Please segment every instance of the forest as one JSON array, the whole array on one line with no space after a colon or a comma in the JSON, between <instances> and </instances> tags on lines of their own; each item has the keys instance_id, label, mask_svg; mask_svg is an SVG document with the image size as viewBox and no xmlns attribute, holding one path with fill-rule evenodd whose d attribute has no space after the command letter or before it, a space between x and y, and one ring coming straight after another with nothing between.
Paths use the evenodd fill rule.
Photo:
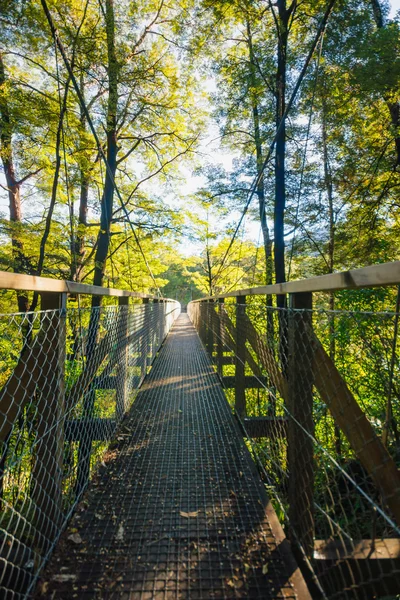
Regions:
<instances>
[{"instance_id":1,"label":"forest","mask_svg":"<svg viewBox=\"0 0 400 600\"><path fill-rule=\"evenodd\" d=\"M315 275L397 259L399 254L400 72L400 24L385 0L342 1L197 0L116 2L111 0L49 1L1 0L0 40L1 270L140 291L160 291L183 302L207 294ZM17 299L20 312L34 308L37 300L20 293Z\"/></svg>"},{"instance_id":2,"label":"forest","mask_svg":"<svg viewBox=\"0 0 400 600\"><path fill-rule=\"evenodd\" d=\"M11 531L24 549L19 560L26 572L46 562L48 549L62 529L37 542L38 507L42 507L35 479L58 487L55 504L65 527L90 478L114 447L108 444L125 417L179 309L175 300L186 306L191 300L400 260L400 9L384 0L7 0L0 0L0 271L125 290L150 295L117 302L97 295L69 294L69 312L41 303L39 292L1 290L0 410L5 424L1 432L0 485L0 542ZM241 301L191 303L188 312L216 369L237 419L269 422L270 432L245 441L259 468L268 474L264 484L279 520L287 528L293 494L291 463L293 423L308 442L311 498L307 513L312 522L305 557L313 557L315 540L367 540L373 553L376 538L395 541L399 532L388 478L383 487L366 458L369 443L349 426L347 408L352 406L394 473L400 457L399 315L400 286L313 293L313 302L293 316L285 295L238 295ZM40 460L53 442L57 476L38 475ZM294 398L308 393L309 413L299 416ZM302 390L300 385L302 370L311 375ZM242 406L238 401L239 371L242 378Z\"/></svg>"}]
</instances>

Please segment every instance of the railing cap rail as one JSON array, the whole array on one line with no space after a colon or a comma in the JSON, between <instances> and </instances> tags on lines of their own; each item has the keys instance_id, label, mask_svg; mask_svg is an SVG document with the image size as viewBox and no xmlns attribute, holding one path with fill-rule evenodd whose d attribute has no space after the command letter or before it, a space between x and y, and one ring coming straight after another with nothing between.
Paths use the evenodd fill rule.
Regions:
<instances>
[{"instance_id":1,"label":"railing cap rail","mask_svg":"<svg viewBox=\"0 0 400 600\"><path fill-rule=\"evenodd\" d=\"M192 301L198 302L223 298L242 296L259 295L278 295L291 293L312 292L326 292L350 289L368 288L372 287L396 285L400 284L400 260L388 263L384 263L311 278L266 286L237 290L224 294L206 297Z\"/></svg>"},{"instance_id":2,"label":"railing cap rail","mask_svg":"<svg viewBox=\"0 0 400 600\"><path fill-rule=\"evenodd\" d=\"M58 293L81 294L101 296L131 297L145 299L155 299L165 301L170 299L142 293L91 285L62 280L58 280L49 278L0 271L0 289L5 289L21 291L32 291L40 293Z\"/></svg>"}]
</instances>

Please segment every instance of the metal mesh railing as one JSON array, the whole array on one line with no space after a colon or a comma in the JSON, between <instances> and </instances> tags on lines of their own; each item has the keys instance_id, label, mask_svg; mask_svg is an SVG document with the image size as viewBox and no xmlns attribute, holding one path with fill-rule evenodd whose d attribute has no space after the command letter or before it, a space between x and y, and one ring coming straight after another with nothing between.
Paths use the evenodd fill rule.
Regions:
<instances>
[{"instance_id":1,"label":"metal mesh railing","mask_svg":"<svg viewBox=\"0 0 400 600\"><path fill-rule=\"evenodd\" d=\"M275 509L287 533L314 597L336 599L398 598L400 587L400 481L398 468L400 461L399 418L399 350L397 342L398 314L387 312L336 311L304 308L279 309L266 306L265 298L248 296L237 301L190 303L188 312L210 354L226 390L226 394L240 421L250 449L258 464Z\"/></svg>"},{"instance_id":2,"label":"metal mesh railing","mask_svg":"<svg viewBox=\"0 0 400 600\"><path fill-rule=\"evenodd\" d=\"M162 342L180 311L179 303L171 301L153 303L85 308L73 308L41 311L36 313L0 315L0 449L0 596L4 598L24 598L28 596L41 569L81 498L91 476L110 442L118 433L120 424L129 410L136 393Z\"/></svg>"}]
</instances>

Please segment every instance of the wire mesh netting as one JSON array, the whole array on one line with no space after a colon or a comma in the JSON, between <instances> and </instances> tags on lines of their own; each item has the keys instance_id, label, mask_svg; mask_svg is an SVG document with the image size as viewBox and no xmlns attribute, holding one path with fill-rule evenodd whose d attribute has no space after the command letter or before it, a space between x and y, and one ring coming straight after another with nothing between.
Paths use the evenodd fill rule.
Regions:
<instances>
[{"instance_id":1,"label":"wire mesh netting","mask_svg":"<svg viewBox=\"0 0 400 600\"><path fill-rule=\"evenodd\" d=\"M0 596L6 598L22 598L33 588L36 578L80 499L105 450L131 406L137 391L166 335L180 311L180 305L172 301L128 305L125 301L116 306L46 310L34 313L0 315L1 350L0 363L0 439L1 443L0 476Z\"/></svg>"},{"instance_id":2,"label":"wire mesh netting","mask_svg":"<svg viewBox=\"0 0 400 600\"><path fill-rule=\"evenodd\" d=\"M400 483L398 468L400 459L399 420L399 362L397 338L399 316L396 312L311 309L304 305L305 296L287 310L267 306L266 297L249 297L216 302L194 302L189 305L189 314L203 341L226 388L225 392L243 427L243 433L263 476L267 490L294 549L315 597L345 599L397 598L400 591Z\"/></svg>"}]
</instances>

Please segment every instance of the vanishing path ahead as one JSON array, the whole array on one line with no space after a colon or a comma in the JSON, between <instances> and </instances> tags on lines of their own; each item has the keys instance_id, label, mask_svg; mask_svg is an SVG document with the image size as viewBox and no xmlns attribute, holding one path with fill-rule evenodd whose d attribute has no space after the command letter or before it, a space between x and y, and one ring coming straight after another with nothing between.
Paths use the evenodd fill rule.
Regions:
<instances>
[{"instance_id":1,"label":"vanishing path ahead","mask_svg":"<svg viewBox=\"0 0 400 600\"><path fill-rule=\"evenodd\" d=\"M209 359L187 315L183 314L177 320L136 399L130 414L106 458L106 464L90 487L81 506L55 552L41 584L42 597L60 600L96 598L122 600L237 598L254 599L297 598L306 599L310 597L267 499L265 491Z\"/></svg>"}]
</instances>

